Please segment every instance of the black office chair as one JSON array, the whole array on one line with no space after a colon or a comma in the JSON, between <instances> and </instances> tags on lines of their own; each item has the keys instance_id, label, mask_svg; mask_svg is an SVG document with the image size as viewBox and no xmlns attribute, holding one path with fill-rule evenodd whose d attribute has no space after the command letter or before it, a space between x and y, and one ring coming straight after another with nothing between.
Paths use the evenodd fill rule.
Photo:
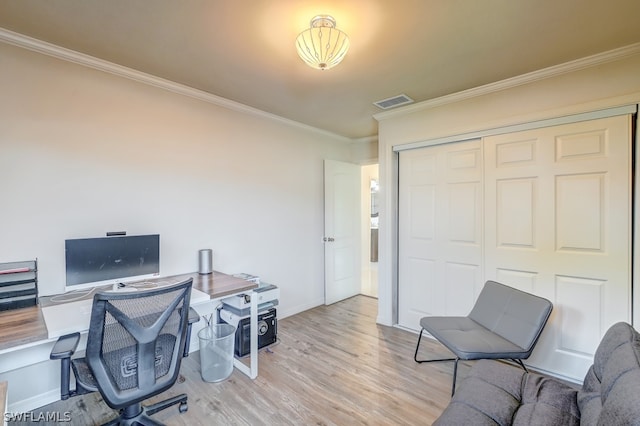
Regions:
<instances>
[{"instance_id":1,"label":"black office chair","mask_svg":"<svg viewBox=\"0 0 640 426\"><path fill-rule=\"evenodd\" d=\"M175 404L179 404L180 413L187 411L187 395L183 394L143 408L141 402L170 388L178 378L182 357L188 355L188 346L191 323L197 321L198 315L189 308L192 278L175 285L134 292L98 292L94 296L85 358L71 359L79 342L80 334L76 333L60 337L51 352L50 359L61 359L61 399L90 392L99 391L105 401L111 408L120 410L120 416L106 424L135 425L160 425L148 416ZM76 390L70 391L70 366L73 370L76 381Z\"/></svg>"}]
</instances>

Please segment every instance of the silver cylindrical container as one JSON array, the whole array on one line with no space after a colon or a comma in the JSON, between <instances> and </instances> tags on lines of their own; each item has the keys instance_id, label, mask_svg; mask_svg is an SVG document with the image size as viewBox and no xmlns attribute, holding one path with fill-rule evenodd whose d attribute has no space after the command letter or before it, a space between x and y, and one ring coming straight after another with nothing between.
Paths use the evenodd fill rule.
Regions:
<instances>
[{"instance_id":1,"label":"silver cylindrical container","mask_svg":"<svg viewBox=\"0 0 640 426\"><path fill-rule=\"evenodd\" d=\"M198 272L203 275L212 273L212 249L200 249L199 252L199 268Z\"/></svg>"}]
</instances>

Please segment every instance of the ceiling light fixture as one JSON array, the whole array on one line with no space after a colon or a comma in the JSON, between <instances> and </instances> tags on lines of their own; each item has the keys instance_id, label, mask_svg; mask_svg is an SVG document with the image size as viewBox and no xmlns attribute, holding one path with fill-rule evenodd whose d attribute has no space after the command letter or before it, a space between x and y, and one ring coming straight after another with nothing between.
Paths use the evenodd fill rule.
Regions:
<instances>
[{"instance_id":1,"label":"ceiling light fixture","mask_svg":"<svg viewBox=\"0 0 640 426\"><path fill-rule=\"evenodd\" d=\"M322 70L329 69L340 63L343 59L349 48L349 40L346 34L336 28L336 22L334 18L328 15L319 15L311 19L310 28L302 32L297 36L296 45L298 55L311 67Z\"/></svg>"}]
</instances>

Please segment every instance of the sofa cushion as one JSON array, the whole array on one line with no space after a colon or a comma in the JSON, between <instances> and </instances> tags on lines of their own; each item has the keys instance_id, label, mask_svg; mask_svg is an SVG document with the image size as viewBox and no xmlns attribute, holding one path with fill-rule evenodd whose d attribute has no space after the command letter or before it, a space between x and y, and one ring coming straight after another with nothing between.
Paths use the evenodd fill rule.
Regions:
<instances>
[{"instance_id":1,"label":"sofa cushion","mask_svg":"<svg viewBox=\"0 0 640 426\"><path fill-rule=\"evenodd\" d=\"M556 380L533 373L527 373L522 369L501 362L490 360L480 360L475 364L443 413L433 425L554 425L580 425L580 416L576 400L577 390Z\"/></svg>"},{"instance_id":2,"label":"sofa cushion","mask_svg":"<svg viewBox=\"0 0 640 426\"><path fill-rule=\"evenodd\" d=\"M533 373L527 373L518 368L492 360L482 360L476 363L435 425L579 425L583 426L600 425L610 426L635 425L640 426L640 334L628 323L618 323L609 328L596 350L593 364L587 373L581 390L574 389L558 380Z\"/></svg>"},{"instance_id":3,"label":"sofa cushion","mask_svg":"<svg viewBox=\"0 0 640 426\"><path fill-rule=\"evenodd\" d=\"M594 359L594 363L587 373L582 388L578 394L578 403L582 417L581 425L585 426L596 425L640 425L640 358L640 335L629 324L621 322L614 325L607 331L596 351Z\"/></svg>"}]
</instances>

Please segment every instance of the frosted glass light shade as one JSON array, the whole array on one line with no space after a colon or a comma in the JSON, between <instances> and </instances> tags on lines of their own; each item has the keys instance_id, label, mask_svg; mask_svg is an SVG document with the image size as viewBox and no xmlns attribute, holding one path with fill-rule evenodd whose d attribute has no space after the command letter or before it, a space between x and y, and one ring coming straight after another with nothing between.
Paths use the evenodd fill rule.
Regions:
<instances>
[{"instance_id":1,"label":"frosted glass light shade","mask_svg":"<svg viewBox=\"0 0 640 426\"><path fill-rule=\"evenodd\" d=\"M329 69L340 63L343 59L349 48L349 40L346 34L335 27L336 22L333 17L326 15L320 15L312 18L310 28L300 33L296 39L296 46L298 54L308 65L314 68L322 70Z\"/></svg>"}]
</instances>

